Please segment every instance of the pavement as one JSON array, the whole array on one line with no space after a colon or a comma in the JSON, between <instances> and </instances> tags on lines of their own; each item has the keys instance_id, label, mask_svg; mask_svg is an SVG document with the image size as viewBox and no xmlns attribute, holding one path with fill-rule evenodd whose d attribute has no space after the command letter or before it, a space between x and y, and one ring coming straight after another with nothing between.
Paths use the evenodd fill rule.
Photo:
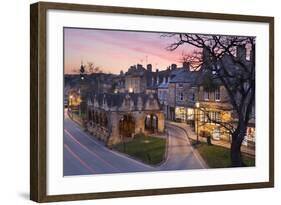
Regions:
<instances>
[{"instance_id":1,"label":"pavement","mask_svg":"<svg viewBox=\"0 0 281 205\"><path fill-rule=\"evenodd\" d=\"M183 130L190 139L195 140L196 140L197 137L195 133L192 128L188 124L184 123L175 122L171 121L166 121L166 124L171 126L175 126ZM215 145L225 147L230 149L231 144L229 142L221 140L212 140L212 144ZM242 145L241 148L242 153L249 154L247 155L255 156L255 149ZM199 140L202 141L206 142L206 141L205 137L203 140L200 136Z\"/></svg>"},{"instance_id":2,"label":"pavement","mask_svg":"<svg viewBox=\"0 0 281 205\"><path fill-rule=\"evenodd\" d=\"M78 124L70 119L65 112L64 127L64 149L63 153L64 163L64 176L81 175L99 174L122 173L135 172L158 171L175 170L198 169L207 168L206 164L199 154L192 147L185 132L181 129L172 125L167 125L168 133L168 147L166 157L166 161L159 166L153 166L145 164L126 155L110 149L102 142L98 140L91 135L83 131Z\"/></svg>"}]
</instances>

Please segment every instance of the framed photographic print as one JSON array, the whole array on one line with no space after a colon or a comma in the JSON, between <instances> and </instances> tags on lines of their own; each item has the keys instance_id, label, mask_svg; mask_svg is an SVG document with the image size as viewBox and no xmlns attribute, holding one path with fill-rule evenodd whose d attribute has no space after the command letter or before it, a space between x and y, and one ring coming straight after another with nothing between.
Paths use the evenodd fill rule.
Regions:
<instances>
[{"instance_id":1,"label":"framed photographic print","mask_svg":"<svg viewBox=\"0 0 281 205\"><path fill-rule=\"evenodd\" d=\"M274 17L147 9L39 2L31 5L30 31L31 93L30 115L31 119L30 182L31 201L43 202L184 193L274 187Z\"/></svg>"}]
</instances>

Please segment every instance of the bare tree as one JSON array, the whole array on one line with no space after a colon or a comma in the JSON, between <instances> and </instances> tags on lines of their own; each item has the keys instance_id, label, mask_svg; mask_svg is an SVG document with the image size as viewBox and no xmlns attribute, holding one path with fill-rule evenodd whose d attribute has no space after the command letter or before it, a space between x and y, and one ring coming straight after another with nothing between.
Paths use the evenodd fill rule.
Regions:
<instances>
[{"instance_id":1,"label":"bare tree","mask_svg":"<svg viewBox=\"0 0 281 205\"><path fill-rule=\"evenodd\" d=\"M241 145L244 139L249 121L251 117L253 108L255 101L255 37L226 36L214 35L188 34L164 34L165 37L170 37L175 39L175 42L167 47L168 50L173 51L185 44L191 45L201 50L202 54L201 60L199 61L197 65L201 69L210 72L213 80L218 79L223 86L225 87L235 114L237 115L237 122L235 123L224 125L230 132L232 137L231 146L231 158L232 166L235 167L244 166L241 154ZM251 50L251 52L247 54L245 46ZM199 55L196 53L196 59L200 59Z\"/></svg>"},{"instance_id":2,"label":"bare tree","mask_svg":"<svg viewBox=\"0 0 281 205\"><path fill-rule=\"evenodd\" d=\"M87 64L88 69L87 72L88 74L101 73L102 71L101 72L100 67L96 66L95 66L93 62L89 62L87 63L88 65Z\"/></svg>"},{"instance_id":3,"label":"bare tree","mask_svg":"<svg viewBox=\"0 0 281 205\"><path fill-rule=\"evenodd\" d=\"M72 69L72 72L76 74L82 73L84 74L90 74L88 75L96 73L102 73L102 71L99 66L94 66L96 65L92 62L88 62L87 65L88 66L82 65L80 68L76 68ZM84 71L83 69L83 73L81 70L81 67L83 67Z\"/></svg>"},{"instance_id":4,"label":"bare tree","mask_svg":"<svg viewBox=\"0 0 281 205\"><path fill-rule=\"evenodd\" d=\"M193 50L193 51L188 53L182 52L182 55L180 59L179 60L180 63L185 63L190 65L192 70L195 71L200 69L202 60L202 56L200 51L198 50Z\"/></svg>"}]
</instances>

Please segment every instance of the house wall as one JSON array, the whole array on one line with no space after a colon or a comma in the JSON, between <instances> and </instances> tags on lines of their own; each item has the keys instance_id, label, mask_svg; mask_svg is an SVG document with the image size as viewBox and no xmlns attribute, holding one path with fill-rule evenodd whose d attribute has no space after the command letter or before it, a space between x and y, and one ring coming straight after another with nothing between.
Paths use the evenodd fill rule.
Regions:
<instances>
[{"instance_id":1,"label":"house wall","mask_svg":"<svg viewBox=\"0 0 281 205\"><path fill-rule=\"evenodd\" d=\"M144 78L141 76L135 76L127 75L125 78L125 90L129 92L131 92L131 88L134 93L138 93L145 92L146 88L146 82L145 78Z\"/></svg>"},{"instance_id":2,"label":"house wall","mask_svg":"<svg viewBox=\"0 0 281 205\"><path fill-rule=\"evenodd\" d=\"M195 129L196 131L198 125L198 130L201 135L203 131L209 132L213 137L213 139L220 139L228 141L230 140L230 136L229 135L228 130L217 124L213 122L204 122L203 117L204 113L206 113L215 112L220 114L220 118L221 122L226 123L233 123L234 120L232 114L233 112L231 103L230 103L228 95L226 90L224 86L220 86L219 88L220 92L220 99L218 100L215 99L215 92L209 92L209 99L206 99L204 95L205 92L203 86L200 86L198 94L198 101L200 105L200 113L199 117L198 115L195 117L200 119L195 121Z\"/></svg>"}]
</instances>

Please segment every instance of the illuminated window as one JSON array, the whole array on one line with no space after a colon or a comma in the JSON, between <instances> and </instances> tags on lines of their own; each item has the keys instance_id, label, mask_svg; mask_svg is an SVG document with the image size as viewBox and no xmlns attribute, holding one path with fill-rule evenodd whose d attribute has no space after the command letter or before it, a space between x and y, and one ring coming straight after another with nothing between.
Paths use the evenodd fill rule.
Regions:
<instances>
[{"instance_id":1,"label":"illuminated window","mask_svg":"<svg viewBox=\"0 0 281 205\"><path fill-rule=\"evenodd\" d=\"M176 118L181 120L185 121L186 117L186 109L183 107L176 107L175 112Z\"/></svg>"},{"instance_id":2,"label":"illuminated window","mask_svg":"<svg viewBox=\"0 0 281 205\"><path fill-rule=\"evenodd\" d=\"M204 113L203 121L207 123L217 123L221 121L221 113L219 112L212 111L208 111Z\"/></svg>"},{"instance_id":3,"label":"illuminated window","mask_svg":"<svg viewBox=\"0 0 281 205\"><path fill-rule=\"evenodd\" d=\"M221 120L221 113L220 112L216 112L216 121L220 122Z\"/></svg>"},{"instance_id":4,"label":"illuminated window","mask_svg":"<svg viewBox=\"0 0 281 205\"><path fill-rule=\"evenodd\" d=\"M187 119L190 120L194 120L194 109L192 108L187 108Z\"/></svg>"}]
</instances>

